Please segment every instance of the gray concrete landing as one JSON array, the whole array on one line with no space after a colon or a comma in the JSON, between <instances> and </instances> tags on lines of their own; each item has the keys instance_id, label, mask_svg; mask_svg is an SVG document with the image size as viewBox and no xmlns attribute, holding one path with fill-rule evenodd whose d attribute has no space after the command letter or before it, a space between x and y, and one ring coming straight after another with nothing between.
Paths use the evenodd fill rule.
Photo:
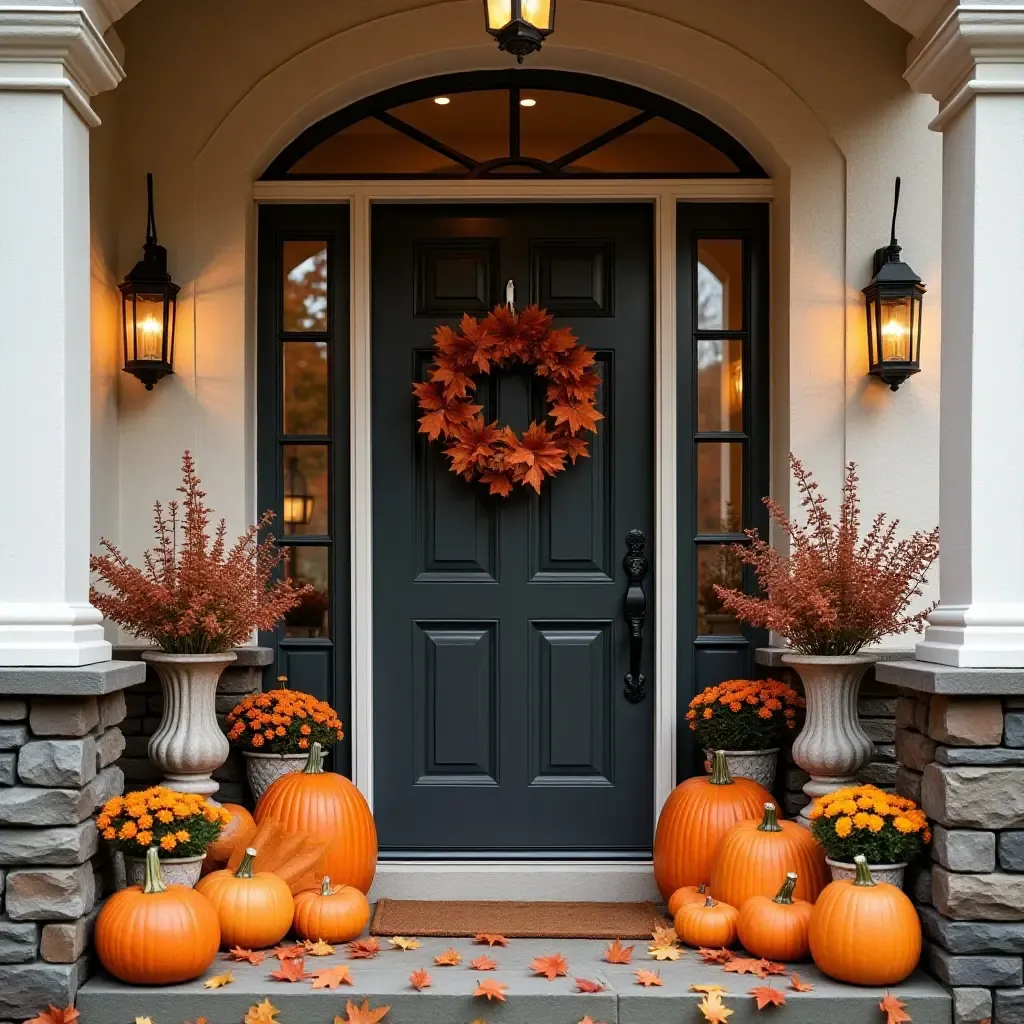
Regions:
<instances>
[{"instance_id":1,"label":"gray concrete landing","mask_svg":"<svg viewBox=\"0 0 1024 1024\"><path fill-rule=\"evenodd\" d=\"M514 939L507 948L479 946L466 939L424 939L419 950L396 952L382 939L382 952L373 960L348 960L342 946L334 956L306 958L307 971L344 963L349 968L355 985L312 991L310 982L286 983L268 977L279 964L270 957L259 967L218 960L205 977L232 970L235 983L212 991L203 988L203 979L177 987L147 989L123 985L103 975L92 979L80 990L77 1003L83 1024L134 1024L135 1017L148 1016L157 1024L179 1024L204 1015L211 1024L239 1024L251 1005L267 998L280 1010L279 1024L331 1024L335 1015L344 1016L345 1000L369 998L371 1006L390 1005L392 1009L381 1024L468 1024L476 1020L497 1024L577 1024L585 1017L608 1024L694 1024L702 1019L695 1008L701 996L688 990L691 984L720 984L726 988L725 1004L735 1011L728 1024L765 1024L776 1017L780 1024L879 1024L884 1019L877 1006L884 990L847 986L828 980L811 965L797 965L800 978L816 986L809 994L790 991L788 975L766 980L726 973L716 966L703 964L692 950L679 961L656 963L647 956L645 943L637 942L632 965L612 965L601 960L606 941ZM893 990L904 1001L915 1024L951 1024L951 995L936 982L919 972ZM550 981L530 974L528 965L535 956L561 952L569 961L569 976ZM758 1012L748 990L759 984L770 984L786 992L787 1006ZM489 977L508 984L507 1003L500 1004L470 997L478 981ZM633 972L638 967L660 970L664 986L645 988L637 984ZM436 967L433 957L452 945L464 956L459 967ZM411 971L426 967L433 980L432 987L418 993L407 983ZM484 973L468 969L468 961L484 953L499 963L499 970ZM602 981L608 990L597 994L576 993L574 977Z\"/></svg>"}]
</instances>

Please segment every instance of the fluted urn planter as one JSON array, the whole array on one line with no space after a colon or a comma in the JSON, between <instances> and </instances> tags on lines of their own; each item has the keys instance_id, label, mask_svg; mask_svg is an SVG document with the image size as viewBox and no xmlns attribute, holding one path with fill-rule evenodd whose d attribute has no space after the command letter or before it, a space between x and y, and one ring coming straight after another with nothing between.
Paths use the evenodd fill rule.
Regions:
<instances>
[{"instance_id":1,"label":"fluted urn planter","mask_svg":"<svg viewBox=\"0 0 1024 1024\"><path fill-rule=\"evenodd\" d=\"M212 797L220 787L212 778L212 773L224 764L230 752L229 743L217 720L215 700L218 680L225 668L237 659L234 652L214 654L173 654L160 651L147 651L142 654L143 660L153 665L159 677L163 694L163 714L159 727L149 742L148 751L150 759L164 774L163 784L173 790Z\"/></svg>"},{"instance_id":2,"label":"fluted urn planter","mask_svg":"<svg viewBox=\"0 0 1024 1024\"><path fill-rule=\"evenodd\" d=\"M803 683L806 702L806 716L803 728L792 745L793 761L810 775L810 780L802 789L812 802L822 795L856 783L858 773L871 759L874 749L872 742L860 725L857 707L860 684L868 668L878 660L874 655L816 656L793 653L785 655L782 661L798 673ZM800 811L801 823L810 826L809 804Z\"/></svg>"}]
</instances>

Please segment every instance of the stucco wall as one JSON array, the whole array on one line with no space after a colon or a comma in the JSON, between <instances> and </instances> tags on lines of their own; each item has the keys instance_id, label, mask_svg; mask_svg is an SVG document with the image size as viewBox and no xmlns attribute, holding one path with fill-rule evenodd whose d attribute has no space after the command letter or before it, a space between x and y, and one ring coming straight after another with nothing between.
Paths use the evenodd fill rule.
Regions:
<instances>
[{"instance_id":1,"label":"stucco wall","mask_svg":"<svg viewBox=\"0 0 1024 1024\"><path fill-rule=\"evenodd\" d=\"M710 5L699 0L560 0L558 31L530 65L597 72L670 95L722 124L754 152L776 180L773 220L773 492L789 494L784 455L791 446L815 472L829 495L837 493L845 458L859 462L866 515L886 507L912 528L932 526L938 519L937 474L940 138L926 129L935 103L911 93L902 78L908 36L859 0L809 4L804 0L722 0ZM119 465L118 508L94 499L94 536L102 525L135 557L149 541L149 507L154 497L172 495L181 449L194 449L213 506L238 529L254 514L253 255L251 183L280 148L305 126L347 102L399 82L431 73L508 65L482 32L479 1L307 0L299 7L274 0L145 0L118 23L128 77L110 100L117 112L96 134L117 158L103 165L112 180L93 180L94 200L113 236L104 249L118 279L138 257L144 224L144 174L155 171L159 240L169 249L172 275L182 285L175 374L147 394L136 380L120 373L117 441L111 428L109 393L93 384L104 426L94 430L94 466L110 481ZM887 240L893 177L905 178L899 237L909 261L928 284L923 372L894 394L864 376L867 366L861 288L870 278L870 253Z\"/></svg>"}]
</instances>

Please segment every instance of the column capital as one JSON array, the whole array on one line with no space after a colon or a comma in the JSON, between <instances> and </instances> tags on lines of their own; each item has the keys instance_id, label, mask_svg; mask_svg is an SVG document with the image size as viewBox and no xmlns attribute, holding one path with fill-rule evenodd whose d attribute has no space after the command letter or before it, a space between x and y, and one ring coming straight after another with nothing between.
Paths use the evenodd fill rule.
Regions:
<instances>
[{"instance_id":1,"label":"column capital","mask_svg":"<svg viewBox=\"0 0 1024 1024\"><path fill-rule=\"evenodd\" d=\"M0 91L60 91L89 127L96 127L101 122L88 101L95 94L115 88L124 76L124 71L88 14L81 7L33 6L0 6Z\"/></svg>"},{"instance_id":2,"label":"column capital","mask_svg":"<svg viewBox=\"0 0 1024 1024\"><path fill-rule=\"evenodd\" d=\"M964 4L954 8L912 60L904 76L914 90L934 96L940 102L940 112L930 126L939 132L976 95L984 93L1024 93L1024 4L1003 5Z\"/></svg>"}]
</instances>

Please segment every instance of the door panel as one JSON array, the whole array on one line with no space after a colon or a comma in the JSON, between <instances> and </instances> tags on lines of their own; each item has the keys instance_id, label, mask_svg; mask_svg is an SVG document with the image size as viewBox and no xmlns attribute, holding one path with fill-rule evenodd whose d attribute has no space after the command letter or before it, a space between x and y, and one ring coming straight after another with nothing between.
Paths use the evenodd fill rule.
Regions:
<instances>
[{"instance_id":1,"label":"door panel","mask_svg":"<svg viewBox=\"0 0 1024 1024\"><path fill-rule=\"evenodd\" d=\"M372 234L374 524L374 690L375 812L384 856L642 856L649 854L652 832L653 698L632 705L623 695L629 643L622 607L627 581L622 562L630 529L643 529L653 564L653 335L652 212L649 206L387 206L374 207ZM599 357L601 420L588 457L545 483L541 496L520 487L509 499L488 496L485 487L454 476L440 446L418 435L412 381L425 379L437 323L456 325L464 309L478 316L504 298L504 281L515 280L518 305L539 299ZM546 414L545 383L523 367L479 378L477 397L487 416L520 430ZM647 577L648 609L643 669L652 692L653 579Z\"/></svg>"}]
</instances>

